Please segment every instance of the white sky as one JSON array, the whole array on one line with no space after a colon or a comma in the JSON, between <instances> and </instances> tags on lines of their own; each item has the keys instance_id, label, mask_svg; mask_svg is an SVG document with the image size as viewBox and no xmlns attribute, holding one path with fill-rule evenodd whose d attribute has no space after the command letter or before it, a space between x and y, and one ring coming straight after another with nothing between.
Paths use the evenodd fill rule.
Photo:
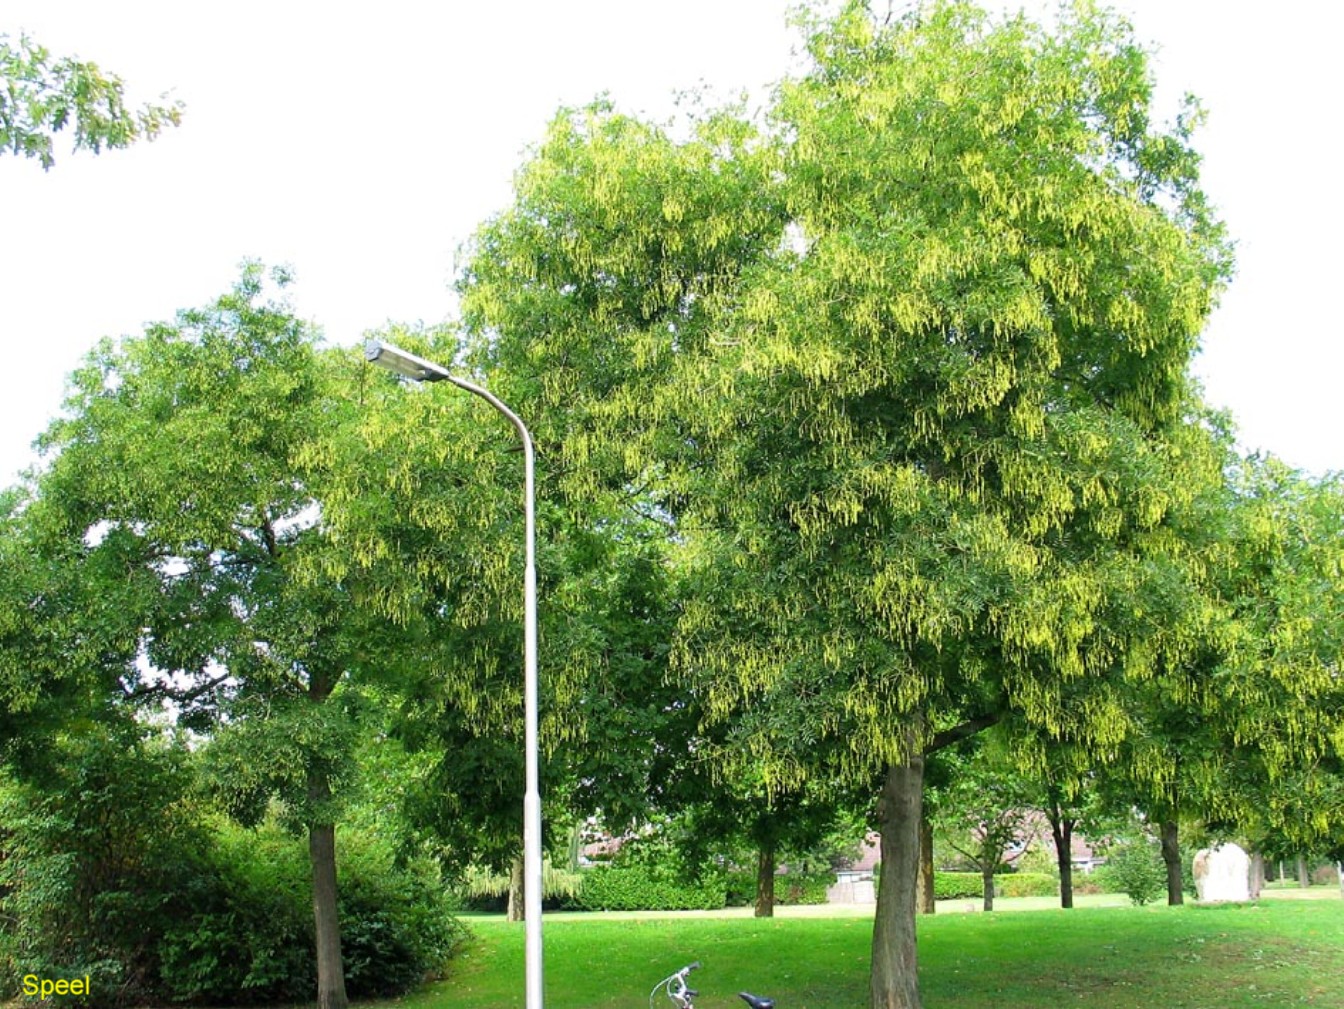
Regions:
<instances>
[{"instance_id":1,"label":"white sky","mask_svg":"<svg viewBox=\"0 0 1344 1009\"><path fill-rule=\"evenodd\" d=\"M59 410L65 376L101 336L133 333L226 291L244 257L294 266L296 307L337 343L350 344L385 321L437 321L451 314L454 252L480 222L509 203L511 176L560 104L582 104L604 90L625 110L667 117L675 91L706 83L721 97L769 84L786 73L798 40L784 21L791 0L687 0L658 4L628 0L524 0L495 4L392 0L356 5L240 0L221 5L127 0L0 0L0 33L26 31L58 55L77 55L123 77L136 104L169 89L188 104L183 124L156 142L98 156L72 155L61 137L49 174L33 161L0 155L0 417L0 486L33 460L29 444ZM1238 275L1209 328L1197 367L1213 404L1232 409L1248 448L1264 448L1314 473L1344 469L1339 383L1344 376L1344 335L1335 301L1344 221L1336 161L1343 61L1336 54L1344 8L1324 0L1284 0L1271 6L1203 0L1125 0L1141 38L1159 47L1158 80L1168 98L1191 90L1211 113L1197 146L1205 153L1205 185L1239 242Z\"/></svg>"}]
</instances>

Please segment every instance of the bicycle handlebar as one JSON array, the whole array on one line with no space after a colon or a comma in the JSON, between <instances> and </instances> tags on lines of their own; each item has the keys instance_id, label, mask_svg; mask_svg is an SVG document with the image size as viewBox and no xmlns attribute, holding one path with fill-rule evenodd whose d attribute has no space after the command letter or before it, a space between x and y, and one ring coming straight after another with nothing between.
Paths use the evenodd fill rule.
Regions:
<instances>
[{"instance_id":1,"label":"bicycle handlebar","mask_svg":"<svg viewBox=\"0 0 1344 1009\"><path fill-rule=\"evenodd\" d=\"M668 997L685 1009L690 1009L690 1000L698 996L699 992L688 987L686 983L687 975L701 967L700 961L694 961L665 978L656 985L650 993L650 1005L651 1009L653 1004L653 997L660 988L665 990Z\"/></svg>"}]
</instances>

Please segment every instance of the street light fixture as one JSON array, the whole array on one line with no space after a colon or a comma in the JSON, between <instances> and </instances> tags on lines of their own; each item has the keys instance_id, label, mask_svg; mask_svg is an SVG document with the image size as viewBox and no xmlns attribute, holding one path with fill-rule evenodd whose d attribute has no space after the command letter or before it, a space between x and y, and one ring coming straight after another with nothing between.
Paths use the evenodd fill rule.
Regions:
<instances>
[{"instance_id":1,"label":"street light fixture","mask_svg":"<svg viewBox=\"0 0 1344 1009\"><path fill-rule=\"evenodd\" d=\"M487 401L513 425L522 440L525 463L525 535L526 539L524 663L525 695L524 895L525 931L525 1009L541 1009L543 1002L542 980L543 976L541 914L542 889L541 810L539 795L537 639L535 552L534 455L532 438L520 418L495 396L483 388L453 375L441 366L374 338L365 343L366 360L413 380L426 382L447 381Z\"/></svg>"}]
</instances>

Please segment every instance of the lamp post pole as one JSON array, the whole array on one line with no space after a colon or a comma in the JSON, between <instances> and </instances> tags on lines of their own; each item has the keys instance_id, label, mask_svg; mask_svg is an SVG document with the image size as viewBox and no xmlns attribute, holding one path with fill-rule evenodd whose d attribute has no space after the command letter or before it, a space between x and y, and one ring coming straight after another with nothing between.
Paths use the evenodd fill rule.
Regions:
<instances>
[{"instance_id":1,"label":"lamp post pole","mask_svg":"<svg viewBox=\"0 0 1344 1009\"><path fill-rule=\"evenodd\" d=\"M526 1009L542 1009L543 1001L541 815L539 792L539 767L536 584L535 559L534 450L531 436L521 419L488 390L451 374L443 367L376 339L365 343L365 359L418 382L447 381L487 401L513 425L522 440L525 469L524 485L526 556L524 587L525 768L524 828L525 996Z\"/></svg>"}]
</instances>

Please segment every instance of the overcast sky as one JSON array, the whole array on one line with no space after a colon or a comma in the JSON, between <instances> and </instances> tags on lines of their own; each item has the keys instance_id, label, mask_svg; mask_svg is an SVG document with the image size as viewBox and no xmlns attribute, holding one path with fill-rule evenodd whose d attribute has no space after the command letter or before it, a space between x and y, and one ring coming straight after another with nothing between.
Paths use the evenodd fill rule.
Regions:
<instances>
[{"instance_id":1,"label":"overcast sky","mask_svg":"<svg viewBox=\"0 0 1344 1009\"><path fill-rule=\"evenodd\" d=\"M676 91L706 84L723 97L751 88L757 96L789 70L798 40L785 21L790 0L688 0L658 4L624 0L518 1L491 5L389 1L360 6L244 0L221 4L0 0L0 33L26 31L58 55L77 55L123 77L137 103L169 89L187 105L183 124L156 142L94 158L58 139L54 169L8 155L0 161L0 486L33 460L29 445L60 408L64 379L100 337L130 334L227 290L244 258L289 264L296 270L295 305L336 343L349 344L388 320L436 322L451 315L454 253L479 223L508 204L512 174L560 104L582 104L604 91L624 110L667 117ZM1341 7L1333 3L1292 0L1256 6L1196 0L1132 0L1117 4L1158 52L1158 80L1167 103L1186 90L1201 96L1210 118L1199 139L1207 189L1238 240L1238 275L1207 330L1197 368L1212 403L1232 410L1247 448L1264 448L1314 473L1344 469L1344 424L1339 423L1344 354L1338 298L1344 216L1338 179Z\"/></svg>"}]
</instances>

